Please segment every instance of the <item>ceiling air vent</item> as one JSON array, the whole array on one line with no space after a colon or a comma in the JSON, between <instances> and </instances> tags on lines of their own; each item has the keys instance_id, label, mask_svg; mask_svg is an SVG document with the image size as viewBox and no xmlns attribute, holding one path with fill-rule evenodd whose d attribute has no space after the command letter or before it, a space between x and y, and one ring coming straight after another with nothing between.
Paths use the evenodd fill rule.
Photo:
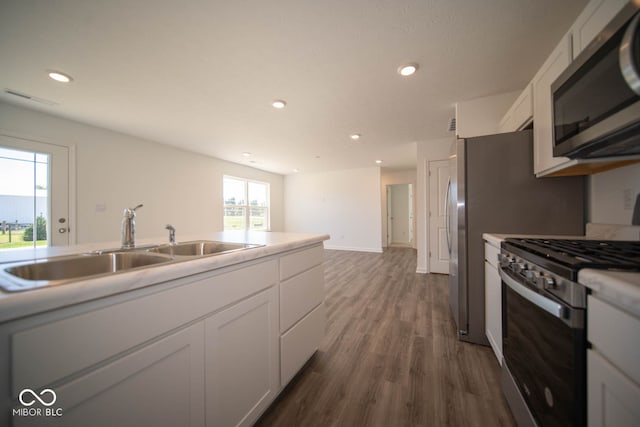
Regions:
<instances>
[{"instance_id":1,"label":"ceiling air vent","mask_svg":"<svg viewBox=\"0 0 640 427\"><path fill-rule=\"evenodd\" d=\"M55 105L60 105L56 102L52 101L22 93L18 91L10 89L5 89L4 92L10 95L22 98L28 100L37 102L43 104L52 106Z\"/></svg>"},{"instance_id":2,"label":"ceiling air vent","mask_svg":"<svg viewBox=\"0 0 640 427\"><path fill-rule=\"evenodd\" d=\"M457 118L453 117L449 119L448 131L452 132L455 131L456 131L456 119Z\"/></svg>"}]
</instances>

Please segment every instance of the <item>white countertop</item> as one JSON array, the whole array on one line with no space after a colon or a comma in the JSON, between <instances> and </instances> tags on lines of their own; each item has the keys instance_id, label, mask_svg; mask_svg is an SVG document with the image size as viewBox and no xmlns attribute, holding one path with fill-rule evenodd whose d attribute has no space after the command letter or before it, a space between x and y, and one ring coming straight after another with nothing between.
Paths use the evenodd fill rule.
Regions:
<instances>
[{"instance_id":1,"label":"white countertop","mask_svg":"<svg viewBox=\"0 0 640 427\"><path fill-rule=\"evenodd\" d=\"M179 243L195 240L212 240L226 242L260 244L265 246L231 253L205 257L155 266L66 283L59 286L53 286L18 292L5 292L0 290L0 323L21 317L125 292L155 284L260 258L318 243L330 239L328 234L317 235L273 232L250 232L229 231L193 236L180 236ZM0 252L0 263L22 261L101 250L119 248L119 242L108 242L78 245L70 247L23 249L12 251ZM166 243L166 236L161 238L138 240L137 246Z\"/></svg>"},{"instance_id":2,"label":"white countertop","mask_svg":"<svg viewBox=\"0 0 640 427\"><path fill-rule=\"evenodd\" d=\"M583 269L578 272L578 282L591 289L593 295L629 312L637 317L640 317L640 273L636 272L626 272L605 270Z\"/></svg>"}]
</instances>

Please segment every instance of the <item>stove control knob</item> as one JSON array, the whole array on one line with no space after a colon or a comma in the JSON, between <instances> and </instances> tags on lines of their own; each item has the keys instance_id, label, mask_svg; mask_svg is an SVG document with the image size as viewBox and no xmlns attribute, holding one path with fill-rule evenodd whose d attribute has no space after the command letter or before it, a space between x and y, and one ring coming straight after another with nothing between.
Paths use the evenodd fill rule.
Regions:
<instances>
[{"instance_id":1,"label":"stove control knob","mask_svg":"<svg viewBox=\"0 0 640 427\"><path fill-rule=\"evenodd\" d=\"M520 273L527 270L527 264L526 264L522 262L518 262L513 265L513 268L516 273Z\"/></svg>"},{"instance_id":2,"label":"stove control knob","mask_svg":"<svg viewBox=\"0 0 640 427\"><path fill-rule=\"evenodd\" d=\"M540 275L537 279L536 282L538 285L546 289L547 288L556 288L557 286L555 279L552 277Z\"/></svg>"},{"instance_id":3,"label":"stove control knob","mask_svg":"<svg viewBox=\"0 0 640 427\"><path fill-rule=\"evenodd\" d=\"M534 282L536 282L538 277L541 276L539 275L541 274L536 271L531 270L528 270L524 272L525 276L525 277L533 281Z\"/></svg>"}]
</instances>

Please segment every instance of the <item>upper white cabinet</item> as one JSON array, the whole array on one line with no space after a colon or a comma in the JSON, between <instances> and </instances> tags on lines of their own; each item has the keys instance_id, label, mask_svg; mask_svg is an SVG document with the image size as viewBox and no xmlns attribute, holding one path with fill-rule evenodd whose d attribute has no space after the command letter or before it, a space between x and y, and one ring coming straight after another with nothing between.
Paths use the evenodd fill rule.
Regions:
<instances>
[{"instance_id":1,"label":"upper white cabinet","mask_svg":"<svg viewBox=\"0 0 640 427\"><path fill-rule=\"evenodd\" d=\"M578 17L572 27L573 47L573 58L575 59L623 7L629 0L594 0L589 3Z\"/></svg>"},{"instance_id":2,"label":"upper white cabinet","mask_svg":"<svg viewBox=\"0 0 640 427\"><path fill-rule=\"evenodd\" d=\"M627 2L627 0L592 0L586 6L567 33L544 63L533 79L534 157L534 173L539 176L586 175L625 165L629 163L614 160L592 159L570 159L566 157L553 157L553 115L551 85L556 79L590 42L596 37Z\"/></svg>"},{"instance_id":3,"label":"upper white cabinet","mask_svg":"<svg viewBox=\"0 0 640 427\"><path fill-rule=\"evenodd\" d=\"M570 160L565 157L553 157L552 147L553 127L551 85L570 63L572 59L571 40L570 34L566 34L561 40L533 79L533 102L534 124L533 136L534 150L534 173L538 176L544 175L551 169Z\"/></svg>"},{"instance_id":4,"label":"upper white cabinet","mask_svg":"<svg viewBox=\"0 0 640 427\"><path fill-rule=\"evenodd\" d=\"M521 130L531 123L533 119L533 107L532 84L530 83L518 97L502 119L499 126L499 133L512 132Z\"/></svg>"}]
</instances>

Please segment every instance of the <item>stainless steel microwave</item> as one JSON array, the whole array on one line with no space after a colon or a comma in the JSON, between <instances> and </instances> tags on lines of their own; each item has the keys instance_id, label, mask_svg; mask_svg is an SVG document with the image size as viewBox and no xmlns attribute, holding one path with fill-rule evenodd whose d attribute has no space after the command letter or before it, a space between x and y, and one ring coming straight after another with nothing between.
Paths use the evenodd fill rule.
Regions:
<instances>
[{"instance_id":1,"label":"stainless steel microwave","mask_svg":"<svg viewBox=\"0 0 640 427\"><path fill-rule=\"evenodd\" d=\"M553 156L566 156L572 158L597 158L640 154L640 30L640 2L632 0L621 10L607 26L570 65L551 86L553 106Z\"/></svg>"}]
</instances>

